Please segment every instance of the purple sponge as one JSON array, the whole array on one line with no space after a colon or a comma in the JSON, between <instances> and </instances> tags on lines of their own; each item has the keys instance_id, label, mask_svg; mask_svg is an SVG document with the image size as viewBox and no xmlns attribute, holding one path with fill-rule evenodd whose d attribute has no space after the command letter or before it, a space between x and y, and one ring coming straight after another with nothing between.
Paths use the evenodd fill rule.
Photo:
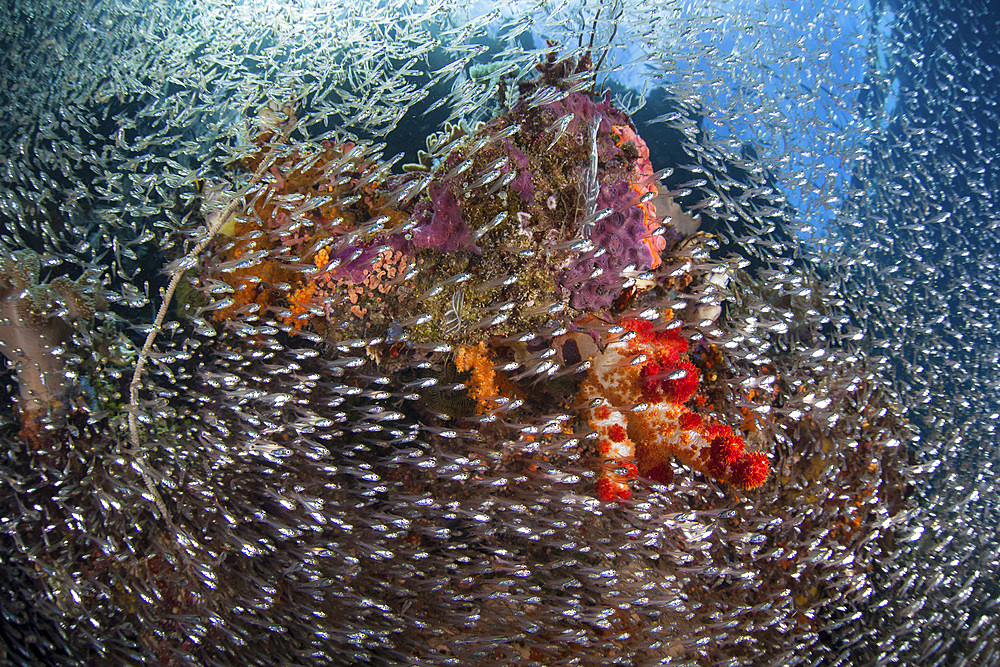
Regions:
<instances>
[{"instance_id":1,"label":"purple sponge","mask_svg":"<svg viewBox=\"0 0 1000 667\"><path fill-rule=\"evenodd\" d=\"M597 210L612 209L611 213L596 223L590 237L595 249L582 254L563 274L560 283L572 293L570 303L574 308L596 310L608 308L620 292L624 281L621 271L630 265L638 272L652 267L652 256L644 240L648 233L644 220L644 213L635 198L635 194L626 182L620 181L603 185L597 200ZM598 267L604 271L598 276L590 277Z\"/></svg>"},{"instance_id":2,"label":"purple sponge","mask_svg":"<svg viewBox=\"0 0 1000 667\"><path fill-rule=\"evenodd\" d=\"M477 254L481 252L472 239L469 228L462 215L457 199L447 184L432 182L428 188L431 202L419 205L413 214L418 223L413 230L412 239L415 246L435 249L444 252L460 250L471 250Z\"/></svg>"}]
</instances>

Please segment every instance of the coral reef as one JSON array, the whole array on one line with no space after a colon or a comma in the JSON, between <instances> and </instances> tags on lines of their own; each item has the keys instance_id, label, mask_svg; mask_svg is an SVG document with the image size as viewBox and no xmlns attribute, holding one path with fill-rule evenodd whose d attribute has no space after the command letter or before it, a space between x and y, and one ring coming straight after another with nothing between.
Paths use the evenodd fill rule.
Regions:
<instances>
[{"instance_id":1,"label":"coral reef","mask_svg":"<svg viewBox=\"0 0 1000 667\"><path fill-rule=\"evenodd\" d=\"M410 341L464 344L565 325L587 312L607 312L624 289L646 289L652 284L645 272L660 265L670 228L662 228L651 200L657 193L647 148L626 116L609 102L578 92L569 92L543 105L524 98L511 109L471 129L453 125L429 141L418 165L409 165L403 178L376 172L359 148L326 144L323 152L306 154L277 139L274 131L264 131L256 139L260 152L242 162L243 169L268 173L265 185L246 196L247 207L215 249L217 259L206 267L207 278L233 287L212 313L217 321L254 314L258 308L278 309L286 325L316 331L332 342L403 323Z\"/></svg>"},{"instance_id":2,"label":"coral reef","mask_svg":"<svg viewBox=\"0 0 1000 667\"><path fill-rule=\"evenodd\" d=\"M606 311L626 286L634 284L636 276L658 265L667 241L649 199L657 192L646 148L625 115L606 100L596 101L584 93L571 92L552 102L534 105L530 97L451 143L430 174L428 199L417 205L413 235L415 245L445 254L422 253L429 276L437 271L445 279L467 273L460 286L438 291L425 307L433 319L417 333L424 339L459 340L466 337L497 336L536 329L558 312L565 323L585 313ZM450 308L453 289L464 291L460 321L487 325L446 332L441 325ZM502 318L492 318L490 308L505 304Z\"/></svg>"},{"instance_id":3,"label":"coral reef","mask_svg":"<svg viewBox=\"0 0 1000 667\"><path fill-rule=\"evenodd\" d=\"M906 514L908 426L879 366L853 348L842 285L791 264L769 264L762 284L722 248L723 232L659 185L646 142L616 102L595 93L590 51L560 60L552 51L512 104L477 126L446 125L401 175L375 146L308 116L324 95L340 97L358 124L394 112L365 93L327 89L262 112L249 148L221 145L233 187L202 190L205 229L176 220L178 233L162 243L170 280L136 366L126 408L109 349L93 346L92 373L56 441L8 440L0 481L0 576L33 586L41 615L55 617L76 662L103 664L400 664L755 663L816 662L829 657L832 631L853 624L896 546L892 525ZM25 295L37 294L43 318L0 329L6 351L69 336L59 319L70 285L29 271L3 293L3 307L23 317ZM0 639L37 624L16 599L4 608ZM47 390L59 369L56 349L20 381ZM739 212L757 225L756 205L773 208L779 196L754 195ZM170 183L183 191L209 167L207 159ZM123 124L114 150L145 140ZM490 76L500 102L506 99L506 79ZM396 77L379 90L407 93ZM109 317L107 339L123 332ZM392 69L405 62L378 52ZM121 298L122 320L136 320Z\"/></svg>"},{"instance_id":4,"label":"coral reef","mask_svg":"<svg viewBox=\"0 0 1000 667\"><path fill-rule=\"evenodd\" d=\"M22 427L21 436L36 443L48 437L45 431L62 426L68 406L66 367L62 354L71 334L70 322L92 318L101 301L95 274L88 272L75 281L61 275L47 282L40 282L40 260L38 254L29 249L0 254L0 351L16 369L20 395L18 406Z\"/></svg>"},{"instance_id":5,"label":"coral reef","mask_svg":"<svg viewBox=\"0 0 1000 667\"><path fill-rule=\"evenodd\" d=\"M703 249L701 239L685 240L654 208L657 189L648 148L627 117L608 100L561 87L558 61L546 61L539 82L521 86L521 98L511 109L472 129L452 125L426 141L427 149L401 178L380 174L356 146L324 144L321 152L303 153L266 127L256 139L259 150L242 167L269 175L262 187L246 196L247 207L216 246L217 261L208 264L205 286L228 284L221 301L206 307L217 320L257 321L262 312L274 312L288 333L317 332L330 345L343 347L343 340L363 341L369 349L395 344L455 346L454 370L466 383L480 417L527 403L529 412L553 401L577 399L586 422L600 434L599 453L629 470L624 476L604 470L597 486L603 500L627 497L627 479L637 474L664 481L673 455L700 471L745 490L758 487L770 470L764 454L744 451L744 441L725 426L705 422L686 406L698 388L698 371L687 357L687 342L675 331L652 332L638 320L623 321L628 337L602 335L644 293L691 288L693 262L656 273L667 257L676 262ZM571 327L576 333L574 370L564 371L550 356ZM548 389L532 384L561 372L565 379ZM589 337L599 344L584 355L576 344ZM647 363L629 367L627 356L649 355ZM713 305L691 309L707 321ZM725 288L715 273L704 284ZM507 376L499 367L520 370Z\"/></svg>"}]
</instances>

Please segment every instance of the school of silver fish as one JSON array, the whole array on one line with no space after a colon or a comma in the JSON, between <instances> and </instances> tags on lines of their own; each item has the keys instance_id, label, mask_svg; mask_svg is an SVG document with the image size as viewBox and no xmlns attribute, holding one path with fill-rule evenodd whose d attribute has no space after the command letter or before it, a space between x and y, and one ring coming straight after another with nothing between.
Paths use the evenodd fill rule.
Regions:
<instances>
[{"instance_id":1,"label":"school of silver fish","mask_svg":"<svg viewBox=\"0 0 1000 667\"><path fill-rule=\"evenodd\" d=\"M990 665L999 663L1000 269L997 18L981 0L936 10L932 3L646 0L301 2L157 0L23 0L0 9L0 347L8 366L0 390L0 660L5 664L317 665L360 664ZM659 266L623 268L613 307L587 325L598 346L624 340L666 312L686 335L703 384L697 397L770 462L766 482L744 490L673 461L664 477L631 479L628 460L601 460L573 388L603 358L574 336L570 298L518 297L518 268L483 275L444 260L406 263L387 241L369 262L360 243L412 232L420 205L441 181L462 183L461 201L496 202L517 186L512 158L482 158L528 130L489 124L517 103L526 115L607 90L607 103L629 115L649 149L656 187L632 203L652 202L674 234ZM551 242L552 253L591 254L601 221L597 123L581 131L571 110L541 129L540 155L574 136L593 149L579 171L577 237ZM475 221L467 244L496 248L498 231L537 223L520 211ZM362 260L384 271L370 298L330 277ZM344 246L312 234L309 220L332 209ZM561 62L590 63L550 86L533 83ZM616 502L594 491L602 477L631 480ZM308 170L321 170L325 191L284 186ZM376 311L411 283L413 310ZM489 357L480 345L493 330L512 354ZM474 393L496 374L501 396ZM508 256L536 261L511 239Z\"/></svg>"}]
</instances>

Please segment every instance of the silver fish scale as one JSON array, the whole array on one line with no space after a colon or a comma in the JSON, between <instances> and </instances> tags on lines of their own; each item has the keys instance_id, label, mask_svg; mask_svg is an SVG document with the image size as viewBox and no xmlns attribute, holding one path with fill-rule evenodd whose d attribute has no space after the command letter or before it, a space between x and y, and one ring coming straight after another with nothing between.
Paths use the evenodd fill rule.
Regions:
<instances>
[{"instance_id":1,"label":"silver fish scale","mask_svg":"<svg viewBox=\"0 0 1000 667\"><path fill-rule=\"evenodd\" d=\"M990 50L999 20L988 3L896 3L892 12L844 3L510 3L296 3L96 0L83 6L36 0L0 12L0 352L9 363L0 389L3 451L0 467L0 661L15 664L337 664L359 662L439 664L991 664L996 664L1000 346L997 63ZM518 161L495 146L520 140L532 128L476 129L516 103L549 51L546 38L597 66L525 91L527 106L560 108L541 124L549 151L575 140L566 104L577 91L610 89L613 107L629 112L660 175L652 202L678 232L660 269L630 271L616 287L663 283L618 303L591 329L605 344L625 331L618 322L670 309L691 343L710 409L770 459L771 475L760 488L743 493L673 462L667 484L640 480L626 503L602 503L593 490L602 464L569 390L593 362L555 342L574 332L568 300L525 296L533 287L513 265L484 278L471 266L412 264L390 281L385 300L414 281L423 286L414 311L369 331L329 317L356 305L345 287L297 311L288 304L302 280L370 270L394 249L379 234L413 232L415 221L378 215L325 221L380 244L371 258L332 234L315 239L316 211L364 206L376 188L402 210L421 202L437 176L463 180L462 198L509 196ZM575 238L548 238L534 250L516 245L542 212L599 197L589 159L565 198L537 202L533 213L499 204L473 226L475 244L509 242L519 262L595 251ZM473 376L455 370L460 351L506 325L494 367L519 390L474 409ZM316 165L328 144L341 148L322 168L334 194L277 192L281 183ZM438 163L412 181L394 180L431 133L442 131ZM446 340L418 339L440 301ZM151 331L136 401L130 407L129 380ZM173 275L182 275L162 321L154 321ZM59 410L24 420L51 393ZM266 217L268 206L287 208L288 221ZM530 331L513 325L529 315L541 324ZM129 440L130 410L142 439Z\"/></svg>"}]
</instances>

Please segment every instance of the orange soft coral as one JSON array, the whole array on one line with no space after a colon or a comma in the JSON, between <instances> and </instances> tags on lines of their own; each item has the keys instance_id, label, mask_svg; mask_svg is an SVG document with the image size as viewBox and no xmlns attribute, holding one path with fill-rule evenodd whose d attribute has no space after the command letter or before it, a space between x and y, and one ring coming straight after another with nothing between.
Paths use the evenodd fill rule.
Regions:
<instances>
[{"instance_id":1,"label":"orange soft coral","mask_svg":"<svg viewBox=\"0 0 1000 667\"><path fill-rule=\"evenodd\" d=\"M685 357L689 346L677 330L657 330L647 321L628 320L623 323L627 331L593 359L592 367L580 389L579 398L586 417L596 434L600 454L609 464L603 469L596 491L605 502L630 498L629 480L639 474L658 481L669 480L669 459L673 457L704 474L742 489L752 489L764 483L770 471L765 454L745 451L744 440L728 426L706 423L702 417L690 411L685 405L698 390L698 369Z\"/></svg>"},{"instance_id":2,"label":"orange soft coral","mask_svg":"<svg viewBox=\"0 0 1000 667\"><path fill-rule=\"evenodd\" d=\"M518 397L520 393L511 381L502 373L498 373L495 368L495 358L484 340L473 346L463 346L458 349L455 358L455 366L460 373L470 373L470 378L467 384L469 395L476 400L478 413L485 414L510 398Z\"/></svg>"},{"instance_id":3,"label":"orange soft coral","mask_svg":"<svg viewBox=\"0 0 1000 667\"><path fill-rule=\"evenodd\" d=\"M290 315L281 318L283 323L287 325L292 326L296 329L301 329L304 322L309 319L316 291L316 284L310 283L293 292L289 298Z\"/></svg>"},{"instance_id":4,"label":"orange soft coral","mask_svg":"<svg viewBox=\"0 0 1000 667\"><path fill-rule=\"evenodd\" d=\"M386 206L375 165L352 143L338 145L324 141L317 150L289 146L287 151L273 151L274 129L264 130L255 141L261 149L242 161L243 167L268 174L261 188L247 194L244 210L234 215L232 224L218 241L214 257L208 268L212 278L226 282L232 289L226 306L215 309L211 315L218 321L242 317L270 306L284 324L298 329L317 326L316 318L342 318L343 309L332 312L331 304L344 304L351 315L362 318L405 278L413 260L403 252L387 247L378 250L370 266L352 269L363 278L331 267L336 252L339 260L352 251L372 247L377 233L385 226L397 226L407 219L405 213ZM368 223L370 230L363 235L356 230L359 223ZM347 232L356 234L349 243L342 240ZM317 201L316 206L303 209L303 202Z\"/></svg>"},{"instance_id":5,"label":"orange soft coral","mask_svg":"<svg viewBox=\"0 0 1000 667\"><path fill-rule=\"evenodd\" d=\"M483 414L495 406L494 398L498 396L500 392L497 386L497 375L495 371L488 351L485 342L481 341L475 346L462 346L456 354L455 361L458 372L470 372L470 379L468 383L469 395L476 400L478 411Z\"/></svg>"}]
</instances>

